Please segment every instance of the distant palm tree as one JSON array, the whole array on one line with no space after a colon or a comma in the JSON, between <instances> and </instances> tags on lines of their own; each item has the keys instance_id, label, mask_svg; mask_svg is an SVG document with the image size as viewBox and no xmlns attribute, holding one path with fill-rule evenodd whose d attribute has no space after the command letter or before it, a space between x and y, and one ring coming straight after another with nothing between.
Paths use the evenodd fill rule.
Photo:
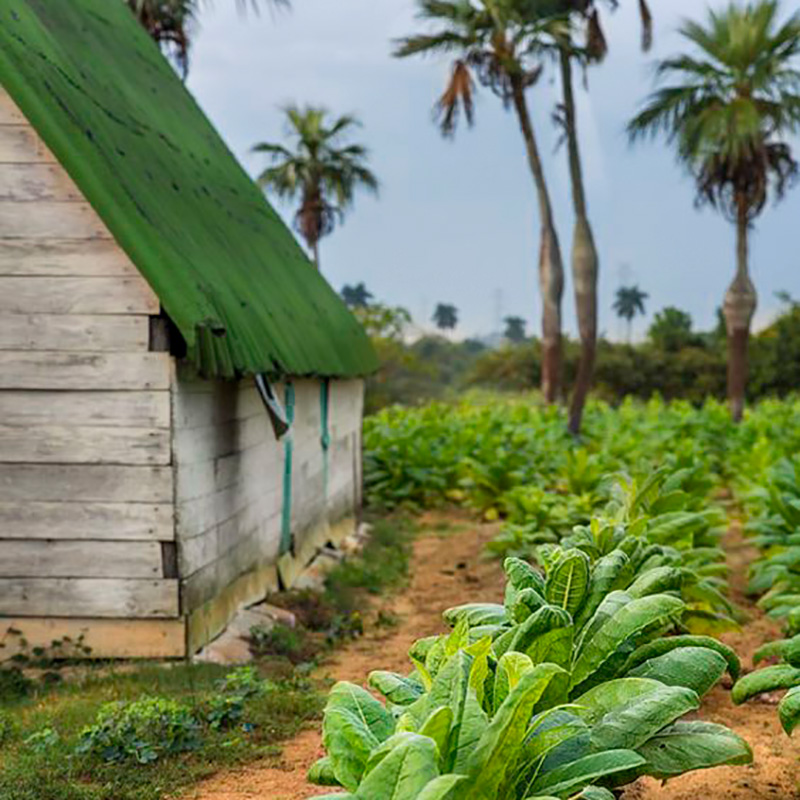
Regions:
<instances>
[{"instance_id":1,"label":"distant palm tree","mask_svg":"<svg viewBox=\"0 0 800 800\"><path fill-rule=\"evenodd\" d=\"M575 436L580 432L584 407L593 381L597 344L597 290L599 267L599 257L590 220L579 143L578 126L573 73L573 61L583 70L589 64L603 61L608 49L607 41L601 25L600 12L601 4L615 10L620 0L560 0L559 7L569 20L569 25L563 26L558 40L558 52L561 78L562 102L555 116L566 143L575 217L571 261L581 348L577 374L569 412L569 429ZM642 26L642 48L648 50L652 41L652 18L646 0L639 0L639 9Z\"/></svg>"},{"instance_id":2,"label":"distant palm tree","mask_svg":"<svg viewBox=\"0 0 800 800\"><path fill-rule=\"evenodd\" d=\"M452 330L456 328L458 324L458 310L455 305L439 303L436 307L433 315L432 320L440 330Z\"/></svg>"},{"instance_id":3,"label":"distant palm tree","mask_svg":"<svg viewBox=\"0 0 800 800\"><path fill-rule=\"evenodd\" d=\"M188 75L190 38L198 17L201 5L210 5L213 0L124 0L150 35L167 55L173 58L184 79ZM242 12L249 7L257 11L259 7L259 0L235 0L236 5ZM273 8L289 7L291 0L260 0Z\"/></svg>"},{"instance_id":4,"label":"distant palm tree","mask_svg":"<svg viewBox=\"0 0 800 800\"><path fill-rule=\"evenodd\" d=\"M348 307L353 308L364 308L368 306L373 297L372 293L367 290L364 281L354 285L345 285L341 291L341 296Z\"/></svg>"},{"instance_id":5,"label":"distant palm tree","mask_svg":"<svg viewBox=\"0 0 800 800\"><path fill-rule=\"evenodd\" d=\"M518 344L524 342L526 335L526 322L523 318L515 316L505 317L504 321L505 325L504 338L513 343Z\"/></svg>"},{"instance_id":6,"label":"distant palm tree","mask_svg":"<svg viewBox=\"0 0 800 800\"><path fill-rule=\"evenodd\" d=\"M261 173L258 180L260 186L275 193L281 199L300 200L300 207L295 218L295 225L311 251L315 265L319 268L319 243L321 238L332 232L337 221L342 222L346 211L352 207L356 191L361 188L377 194L379 185L376 176L367 168L368 151L362 144L349 144L344 141L349 133L361 124L352 114L332 119L324 108L309 106L302 108L290 106L285 109L288 137L293 140L290 147L275 143L259 143L252 150L269 155L273 164Z\"/></svg>"},{"instance_id":7,"label":"distant palm tree","mask_svg":"<svg viewBox=\"0 0 800 800\"><path fill-rule=\"evenodd\" d=\"M644 301L648 298L648 294L642 291L636 286L620 287L617 291L616 297L613 307L619 318L625 320L627 324L627 338L629 344L631 341L633 320L638 314L645 315L645 309Z\"/></svg>"},{"instance_id":8,"label":"distant palm tree","mask_svg":"<svg viewBox=\"0 0 800 800\"><path fill-rule=\"evenodd\" d=\"M558 0L417 0L420 18L437 26L433 31L409 36L400 40L395 54L400 58L418 55L441 55L453 59L450 79L436 107L442 134L452 136L462 112L468 124L472 124L474 115L475 78L498 96L506 107L513 107L522 135L537 196L540 228L539 281L543 305L542 328L543 359L542 372L542 392L548 402L555 402L561 394L561 306L564 282L562 258L549 191L539 148L528 106L526 91L537 82L542 72L542 57L553 45L551 29Z\"/></svg>"},{"instance_id":9,"label":"distant palm tree","mask_svg":"<svg viewBox=\"0 0 800 800\"><path fill-rule=\"evenodd\" d=\"M686 165L697 183L698 201L716 207L737 226L737 263L735 277L726 294L724 308L728 337L728 394L733 418L740 421L744 408L750 327L758 299L748 271L749 231L773 192L778 199L798 170L788 139L800 129L800 73L797 62L800 51L800 15L795 15L781 25L778 20L779 6L775 0L763 0L747 5L732 5L720 12L709 11L706 25L688 21L679 30L694 52L661 61L656 71L660 80L671 79L671 83L652 93L640 114L628 124L631 140L662 134L676 147L679 160Z\"/></svg>"}]
</instances>

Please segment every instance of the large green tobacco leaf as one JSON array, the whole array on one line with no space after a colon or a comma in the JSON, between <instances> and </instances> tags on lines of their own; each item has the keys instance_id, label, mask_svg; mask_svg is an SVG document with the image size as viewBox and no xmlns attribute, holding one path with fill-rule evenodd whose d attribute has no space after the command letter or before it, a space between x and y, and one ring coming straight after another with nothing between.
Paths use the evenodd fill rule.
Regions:
<instances>
[{"instance_id":1,"label":"large green tobacco leaf","mask_svg":"<svg viewBox=\"0 0 800 800\"><path fill-rule=\"evenodd\" d=\"M533 661L525 654L511 651L505 654L500 658L497 664L492 697L495 711L499 708L510 692L519 682L523 675L534 666Z\"/></svg>"},{"instance_id":2,"label":"large green tobacco leaf","mask_svg":"<svg viewBox=\"0 0 800 800\"><path fill-rule=\"evenodd\" d=\"M533 589L541 595L545 595L545 583L540 573L536 571L533 567L522 559L512 557L506 559L504 563L504 570L508 580L506 585L505 600L506 607L510 608L513 604L517 593L528 588Z\"/></svg>"},{"instance_id":3,"label":"large green tobacco leaf","mask_svg":"<svg viewBox=\"0 0 800 800\"><path fill-rule=\"evenodd\" d=\"M732 649L715 638L707 636L682 635L660 638L642 645L634 651L625 664L622 673L627 675L632 670L649 660L666 654L676 649L686 647L699 647L713 650L718 653L726 660L728 672L733 680L737 679L741 670L741 665L738 657Z\"/></svg>"},{"instance_id":4,"label":"large green tobacco leaf","mask_svg":"<svg viewBox=\"0 0 800 800\"><path fill-rule=\"evenodd\" d=\"M526 796L540 774L551 771L567 763L574 762L591 753L591 742L589 726L566 707L557 707L536 716L532 721L527 734L519 760L517 774L514 779L515 797Z\"/></svg>"},{"instance_id":5,"label":"large green tobacco leaf","mask_svg":"<svg viewBox=\"0 0 800 800\"><path fill-rule=\"evenodd\" d=\"M308 800L360 800L357 796L348 792L346 793L331 793L323 795L318 795L311 798Z\"/></svg>"},{"instance_id":6,"label":"large green tobacco leaf","mask_svg":"<svg viewBox=\"0 0 800 800\"><path fill-rule=\"evenodd\" d=\"M449 708L452 714L452 725L448 741L448 752L443 754L446 772L463 772L462 768L488 724L487 718L477 699L475 691L469 684L475 658L461 650L446 662L437 675L429 693L407 708L406 713L398 721L398 727L418 732L425 727L430 716L443 707Z\"/></svg>"},{"instance_id":7,"label":"large green tobacco leaf","mask_svg":"<svg viewBox=\"0 0 800 800\"><path fill-rule=\"evenodd\" d=\"M552 664L542 664L530 670L523 675L495 714L466 763L466 771L473 779L464 800L480 800L484 798L494 798L503 784L512 776L534 707L544 693L552 679L563 670Z\"/></svg>"},{"instance_id":8,"label":"large green tobacco leaf","mask_svg":"<svg viewBox=\"0 0 800 800\"><path fill-rule=\"evenodd\" d=\"M510 610L510 615L512 622L521 623L533 613L543 606L547 605L547 602L543 596L533 588L525 588L516 593L513 603Z\"/></svg>"},{"instance_id":9,"label":"large green tobacco leaf","mask_svg":"<svg viewBox=\"0 0 800 800\"><path fill-rule=\"evenodd\" d=\"M439 776L438 760L439 756L435 743L429 738L413 734L404 734L404 738L372 769L356 792L356 797L360 800L407 800L415 797L432 781Z\"/></svg>"},{"instance_id":10,"label":"large green tobacco leaf","mask_svg":"<svg viewBox=\"0 0 800 800\"><path fill-rule=\"evenodd\" d=\"M680 589L685 579L684 571L679 568L666 566L649 570L640 575L625 591L634 598L639 598L651 595Z\"/></svg>"},{"instance_id":11,"label":"large green tobacco leaf","mask_svg":"<svg viewBox=\"0 0 800 800\"><path fill-rule=\"evenodd\" d=\"M589 641L606 623L619 610L633 601L632 597L623 591L615 590L608 594L601 602L587 623L581 628L576 643L577 651L581 650L585 642Z\"/></svg>"},{"instance_id":12,"label":"large green tobacco leaf","mask_svg":"<svg viewBox=\"0 0 800 800\"><path fill-rule=\"evenodd\" d=\"M619 652L622 645L655 624L662 624L680 615L685 606L679 599L666 595L652 595L634 600L618 609L588 641L584 640L572 672L572 686L579 686L596 672L606 661Z\"/></svg>"},{"instance_id":13,"label":"large green tobacco leaf","mask_svg":"<svg viewBox=\"0 0 800 800\"><path fill-rule=\"evenodd\" d=\"M643 678L623 678L605 682L593 688L576 699L573 703L577 714L591 724L595 723L608 714L627 707L641 698L659 690L663 686L659 681Z\"/></svg>"},{"instance_id":14,"label":"large green tobacco leaf","mask_svg":"<svg viewBox=\"0 0 800 800\"><path fill-rule=\"evenodd\" d=\"M576 613L585 599L589 587L590 569L590 562L588 556L580 550L572 549L564 552L548 572L545 589L545 596L548 602L567 611L572 615Z\"/></svg>"},{"instance_id":15,"label":"large green tobacco leaf","mask_svg":"<svg viewBox=\"0 0 800 800\"><path fill-rule=\"evenodd\" d=\"M464 618L470 627L486 625L501 625L509 621L503 605L488 603L472 603L447 609L442 615L447 624L453 627Z\"/></svg>"},{"instance_id":16,"label":"large green tobacco leaf","mask_svg":"<svg viewBox=\"0 0 800 800\"><path fill-rule=\"evenodd\" d=\"M368 682L371 687L382 694L388 701L397 705L409 705L421 697L424 692L423 686L415 680L388 671L372 671L369 676Z\"/></svg>"},{"instance_id":17,"label":"large green tobacco leaf","mask_svg":"<svg viewBox=\"0 0 800 800\"><path fill-rule=\"evenodd\" d=\"M755 664L772 657L780 657L791 665L796 667L800 667L800 636L796 636L790 639L780 640L768 643L759 648L754 655L753 659Z\"/></svg>"},{"instance_id":18,"label":"large green tobacco leaf","mask_svg":"<svg viewBox=\"0 0 800 800\"><path fill-rule=\"evenodd\" d=\"M759 694L780 689L785 689L800 685L800 669L784 664L767 667L751 673L740 678L734 686L731 695L733 702L738 705Z\"/></svg>"},{"instance_id":19,"label":"large green tobacco leaf","mask_svg":"<svg viewBox=\"0 0 800 800\"><path fill-rule=\"evenodd\" d=\"M650 659L627 673L630 677L642 677L656 679L667 685L687 687L702 697L719 681L726 669L727 661L716 651L702 647L681 647Z\"/></svg>"},{"instance_id":20,"label":"large green tobacco leaf","mask_svg":"<svg viewBox=\"0 0 800 800\"><path fill-rule=\"evenodd\" d=\"M452 709L448 707L441 707L431 712L423 724L419 731L420 735L426 736L430 738L436 743L440 756L445 757L449 751L449 746L454 717Z\"/></svg>"},{"instance_id":21,"label":"large green tobacco leaf","mask_svg":"<svg viewBox=\"0 0 800 800\"><path fill-rule=\"evenodd\" d=\"M532 788L533 794L548 794L559 797L566 796L602 779L621 773L628 773L643 767L646 763L644 758L636 752L628 750L615 750L590 755L540 776Z\"/></svg>"},{"instance_id":22,"label":"large green tobacco leaf","mask_svg":"<svg viewBox=\"0 0 800 800\"><path fill-rule=\"evenodd\" d=\"M516 628L509 647L510 651L525 653L531 658L534 664L545 662L554 663L565 667L569 666L572 650L573 625L571 615L566 610L553 606L545 606L534 613L523 623Z\"/></svg>"},{"instance_id":23,"label":"large green tobacco leaf","mask_svg":"<svg viewBox=\"0 0 800 800\"><path fill-rule=\"evenodd\" d=\"M665 727L677 720L685 714L698 708L700 704L699 696L692 690L678 686L660 686L654 691L639 697L623 707L610 711L592 726L591 736L593 749L599 752L618 749L636 749Z\"/></svg>"},{"instance_id":24,"label":"large green tobacco leaf","mask_svg":"<svg viewBox=\"0 0 800 800\"><path fill-rule=\"evenodd\" d=\"M593 566L589 588L586 598L575 620L576 628L581 629L586 622L592 617L606 596L613 591L621 589L627 584L630 574L630 559L624 551L617 549L598 559Z\"/></svg>"},{"instance_id":25,"label":"large green tobacco leaf","mask_svg":"<svg viewBox=\"0 0 800 800\"><path fill-rule=\"evenodd\" d=\"M416 796L415 800L449 800L453 797L452 793L455 788L463 784L468 780L466 776L456 775L444 775L434 779L434 780L427 784L420 794Z\"/></svg>"},{"instance_id":26,"label":"large green tobacco leaf","mask_svg":"<svg viewBox=\"0 0 800 800\"><path fill-rule=\"evenodd\" d=\"M790 689L783 698L779 704L778 708L779 716L782 726L787 735L791 735L800 722L800 685Z\"/></svg>"},{"instance_id":27,"label":"large green tobacco leaf","mask_svg":"<svg viewBox=\"0 0 800 800\"><path fill-rule=\"evenodd\" d=\"M332 761L329 755L317 760L308 771L307 778L310 783L321 786L340 786L339 782L336 778Z\"/></svg>"},{"instance_id":28,"label":"large green tobacco leaf","mask_svg":"<svg viewBox=\"0 0 800 800\"><path fill-rule=\"evenodd\" d=\"M357 789L372 750L392 735L394 728L394 721L383 705L362 688L350 683L339 682L331 690L324 713L323 726L323 744L331 760L335 777L341 785L353 792Z\"/></svg>"},{"instance_id":29,"label":"large green tobacco leaf","mask_svg":"<svg viewBox=\"0 0 800 800\"><path fill-rule=\"evenodd\" d=\"M752 753L748 744L739 736L724 726L702 721L678 722L662 731L637 749L646 761L646 765L639 773L665 780L688 771L719 766L725 764L747 764L752 762Z\"/></svg>"}]
</instances>

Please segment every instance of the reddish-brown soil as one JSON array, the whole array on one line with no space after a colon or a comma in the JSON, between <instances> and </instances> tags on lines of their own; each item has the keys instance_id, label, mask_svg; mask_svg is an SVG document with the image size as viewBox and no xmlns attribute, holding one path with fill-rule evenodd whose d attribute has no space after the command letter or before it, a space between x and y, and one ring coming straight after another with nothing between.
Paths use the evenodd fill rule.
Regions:
<instances>
[{"instance_id":1,"label":"reddish-brown soil","mask_svg":"<svg viewBox=\"0 0 800 800\"><path fill-rule=\"evenodd\" d=\"M386 601L379 607L398 616L400 624L390 629L371 627L366 635L340 651L320 669L319 676L362 683L367 673L377 667L401 672L408 670L407 651L414 639L442 631L441 611L452 605L473 601L496 601L502 596L503 578L498 562L484 559L482 549L496 529L452 518L444 523L441 517L428 517L429 532L415 541L410 587ZM663 785L655 780L642 780L625 791L624 800L783 800L800 799L800 743L788 738L780 728L773 696L738 707L732 705L727 688L718 687L706 699L698 717L728 725L750 742L754 753L753 766L720 768L688 774ZM184 797L208 800L303 800L325 791L306 782L306 768L322 754L319 731L307 730L286 744L279 759L254 764L240 770L222 773L195 787ZM752 654L761 644L780 635L780 627L762 616L743 594L747 565L755 554L743 541L740 530L735 525L725 541L732 573L732 591L735 599L750 616L742 631L722 637L741 655L745 669L752 669Z\"/></svg>"}]
</instances>

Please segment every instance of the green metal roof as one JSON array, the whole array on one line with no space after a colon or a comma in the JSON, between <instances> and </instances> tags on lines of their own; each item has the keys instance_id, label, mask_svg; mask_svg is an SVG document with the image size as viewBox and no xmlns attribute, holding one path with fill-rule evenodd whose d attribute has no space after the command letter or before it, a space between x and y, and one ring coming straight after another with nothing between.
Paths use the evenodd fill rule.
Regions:
<instances>
[{"instance_id":1,"label":"green metal roof","mask_svg":"<svg viewBox=\"0 0 800 800\"><path fill-rule=\"evenodd\" d=\"M179 78L121 0L0 0L0 81L45 141L161 300L163 306L186 340L190 354L204 375L225 376L262 372L287 375L351 376L369 373L377 366L376 356L361 326L307 258L293 236L228 149Z\"/></svg>"}]
</instances>

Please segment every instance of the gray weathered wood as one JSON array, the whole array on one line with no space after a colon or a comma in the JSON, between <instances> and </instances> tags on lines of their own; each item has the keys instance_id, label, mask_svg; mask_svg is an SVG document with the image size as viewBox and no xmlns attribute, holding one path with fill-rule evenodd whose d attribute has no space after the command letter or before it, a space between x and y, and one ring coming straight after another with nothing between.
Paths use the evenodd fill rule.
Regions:
<instances>
[{"instance_id":1,"label":"gray weathered wood","mask_svg":"<svg viewBox=\"0 0 800 800\"><path fill-rule=\"evenodd\" d=\"M0 314L0 350L32 350L86 352L147 352L149 348L149 316L111 315L25 314Z\"/></svg>"},{"instance_id":2,"label":"gray weathered wood","mask_svg":"<svg viewBox=\"0 0 800 800\"><path fill-rule=\"evenodd\" d=\"M168 389L170 385L171 357L165 353L82 354L78 353L0 351L0 389L107 390L131 390L135 391Z\"/></svg>"},{"instance_id":3,"label":"gray weathered wood","mask_svg":"<svg viewBox=\"0 0 800 800\"><path fill-rule=\"evenodd\" d=\"M122 426L132 428L170 428L170 395L166 390L158 391L93 392L85 391L63 392L58 393L20 390L0 391L0 421L7 426L45 426L52 425L69 427L74 426Z\"/></svg>"},{"instance_id":4,"label":"gray weathered wood","mask_svg":"<svg viewBox=\"0 0 800 800\"><path fill-rule=\"evenodd\" d=\"M122 466L108 465L49 465L45 464L27 465L0 463L0 501L26 503L37 501L48 502L70 501L77 503L96 503L171 504L173 500L173 476L171 467Z\"/></svg>"},{"instance_id":5,"label":"gray weathered wood","mask_svg":"<svg viewBox=\"0 0 800 800\"><path fill-rule=\"evenodd\" d=\"M136 541L169 541L174 539L174 514L172 504L162 497L163 504L135 502L102 503L84 502L0 501L0 536L10 539L62 539ZM93 552L89 543L86 552Z\"/></svg>"},{"instance_id":6,"label":"gray weathered wood","mask_svg":"<svg viewBox=\"0 0 800 800\"><path fill-rule=\"evenodd\" d=\"M6 125L11 124L22 124L27 123L25 116L4 89L0 86L0 124Z\"/></svg>"},{"instance_id":7,"label":"gray weathered wood","mask_svg":"<svg viewBox=\"0 0 800 800\"><path fill-rule=\"evenodd\" d=\"M124 252L114 241L109 239L87 240L54 239L46 240L0 238L0 275L64 276L117 276L134 277L140 274Z\"/></svg>"},{"instance_id":8,"label":"gray weathered wood","mask_svg":"<svg viewBox=\"0 0 800 800\"><path fill-rule=\"evenodd\" d=\"M160 308L159 299L142 278L102 277L27 277L0 277L0 313L17 314L114 314L157 314Z\"/></svg>"},{"instance_id":9,"label":"gray weathered wood","mask_svg":"<svg viewBox=\"0 0 800 800\"><path fill-rule=\"evenodd\" d=\"M45 200L54 200L64 202L82 201L84 197L59 164L18 164L0 163L0 200L12 200L20 202L35 202ZM35 206L31 206L31 213L35 213Z\"/></svg>"},{"instance_id":10,"label":"gray weathered wood","mask_svg":"<svg viewBox=\"0 0 800 800\"><path fill-rule=\"evenodd\" d=\"M19 578L52 578L56 577L93 578L146 578L157 579L162 577L161 545L157 542L78 541L72 540L57 541L0 539L0 577Z\"/></svg>"},{"instance_id":11,"label":"gray weathered wood","mask_svg":"<svg viewBox=\"0 0 800 800\"><path fill-rule=\"evenodd\" d=\"M56 159L30 125L26 124L0 124L0 163L55 163Z\"/></svg>"},{"instance_id":12,"label":"gray weathered wood","mask_svg":"<svg viewBox=\"0 0 800 800\"><path fill-rule=\"evenodd\" d=\"M178 581L169 579L152 580L147 579L37 578L0 578L0 615L26 617L48 616L59 617L167 618L178 616Z\"/></svg>"},{"instance_id":13,"label":"gray weathered wood","mask_svg":"<svg viewBox=\"0 0 800 800\"><path fill-rule=\"evenodd\" d=\"M110 239L111 235L105 225L90 205L84 202L71 202L43 201L35 203L35 210L31 204L5 200L0 202L0 235L7 238L42 239L73 239L77 240L96 239Z\"/></svg>"},{"instance_id":14,"label":"gray weathered wood","mask_svg":"<svg viewBox=\"0 0 800 800\"><path fill-rule=\"evenodd\" d=\"M114 426L97 427L77 426L39 426L19 427L0 425L0 461L7 463L32 463L166 465L172 460L169 431L162 429L134 428Z\"/></svg>"}]
</instances>

